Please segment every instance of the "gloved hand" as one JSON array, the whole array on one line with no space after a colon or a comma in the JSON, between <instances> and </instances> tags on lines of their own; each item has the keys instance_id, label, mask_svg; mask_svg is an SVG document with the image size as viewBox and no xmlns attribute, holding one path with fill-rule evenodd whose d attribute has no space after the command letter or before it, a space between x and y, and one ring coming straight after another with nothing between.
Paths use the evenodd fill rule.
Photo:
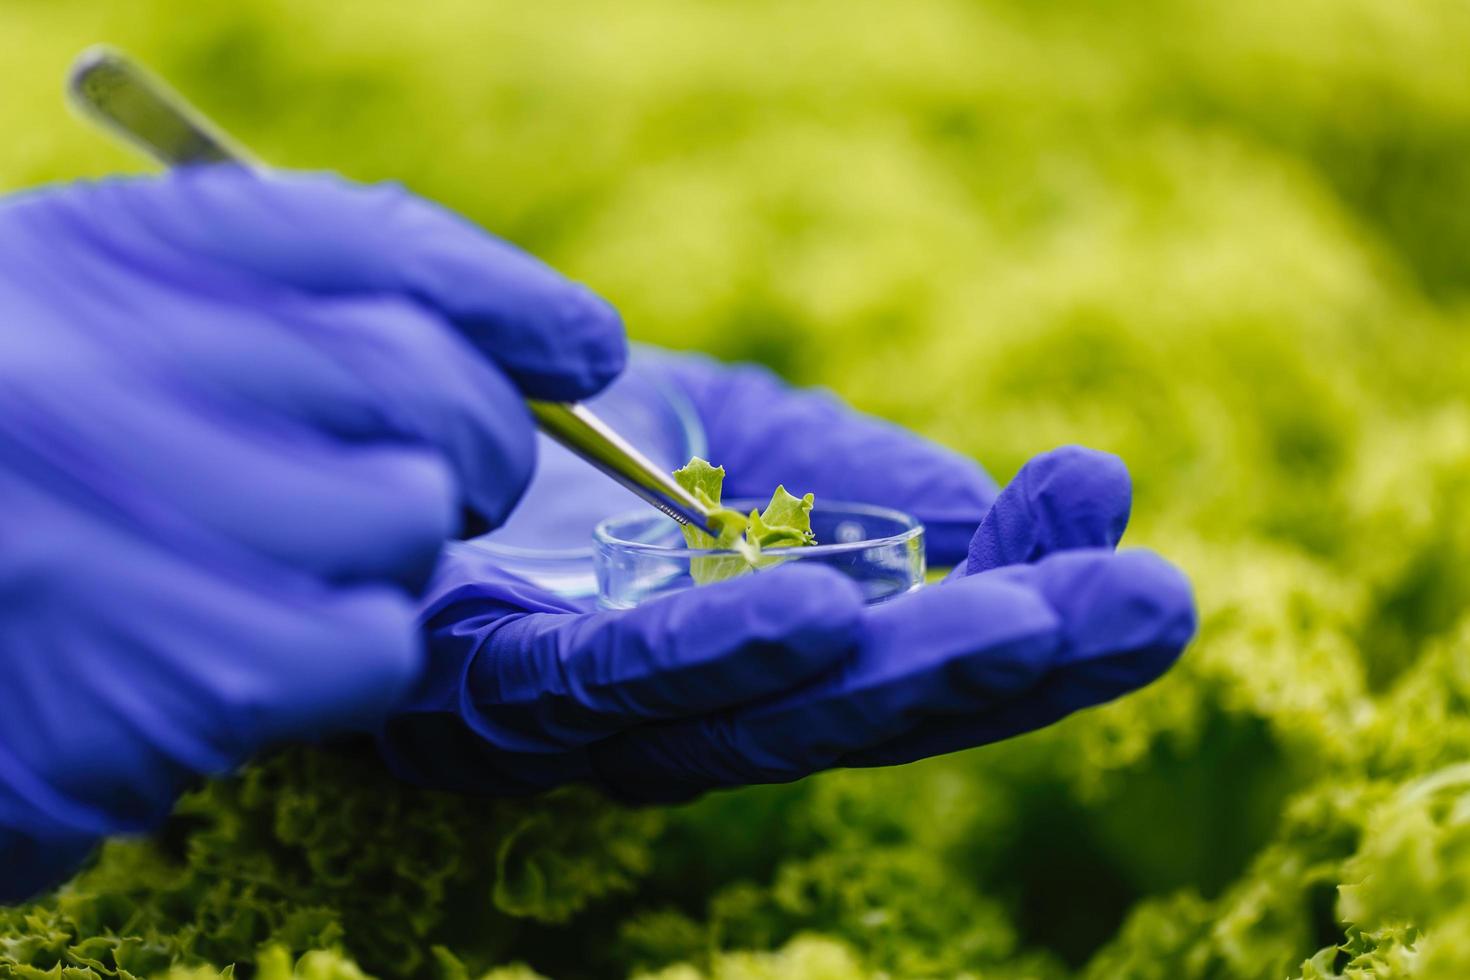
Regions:
<instances>
[{"instance_id":1,"label":"gloved hand","mask_svg":"<svg viewBox=\"0 0 1470 980\"><path fill-rule=\"evenodd\" d=\"M235 168L207 168L164 177L70 186L10 198L0 208L0 735L0 900L25 896L82 856L98 835L149 828L193 778L229 769L264 744L374 727L419 674L422 654L414 600L467 501L492 523L507 514L533 469L533 426L520 393L566 399L595 393L622 368L626 348L617 316L605 303L523 254L397 187L362 188L330 177L250 174Z\"/></svg>"},{"instance_id":2,"label":"gloved hand","mask_svg":"<svg viewBox=\"0 0 1470 980\"><path fill-rule=\"evenodd\" d=\"M950 581L865 609L853 584L833 571L796 563L666 597L629 611L590 612L515 579L470 547L445 554L425 613L431 659L424 681L382 737L385 755L399 774L426 784L499 793L529 792L568 781L588 781L627 801L681 801L713 787L792 780L829 767L894 764L1014 736L1147 683L1172 664L1195 630L1192 596L1184 576L1152 553L1113 553L1128 519L1132 487L1117 457L1079 448L1063 448L1032 460L999 496L980 468L890 425L857 415L824 395L792 391L758 368L725 368L704 359L658 356L651 368L686 392L705 424L711 458L727 467L726 496L762 497L778 484L822 498L862 501L904 509L925 521L931 563L960 563Z\"/></svg>"}]
</instances>

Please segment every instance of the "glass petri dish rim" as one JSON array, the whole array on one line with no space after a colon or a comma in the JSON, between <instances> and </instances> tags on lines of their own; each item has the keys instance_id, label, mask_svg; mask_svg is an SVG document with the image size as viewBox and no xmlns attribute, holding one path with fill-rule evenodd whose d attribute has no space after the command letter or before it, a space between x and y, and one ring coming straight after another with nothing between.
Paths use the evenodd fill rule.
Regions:
<instances>
[{"instance_id":1,"label":"glass petri dish rim","mask_svg":"<svg viewBox=\"0 0 1470 980\"><path fill-rule=\"evenodd\" d=\"M892 520L904 526L903 530L892 535L849 542L763 549L761 555L783 556L787 555L815 558L907 543L924 534L924 524L906 512L876 505L844 501L821 501L817 507ZM615 550L673 558L689 558L719 556L739 556L740 552L730 549L670 548L614 536L606 529L611 525L639 518L654 520L661 518L672 524L672 519L649 508L629 511L606 518L592 532L598 550ZM728 502L736 509L748 510L752 506L759 507L762 503L751 498Z\"/></svg>"}]
</instances>

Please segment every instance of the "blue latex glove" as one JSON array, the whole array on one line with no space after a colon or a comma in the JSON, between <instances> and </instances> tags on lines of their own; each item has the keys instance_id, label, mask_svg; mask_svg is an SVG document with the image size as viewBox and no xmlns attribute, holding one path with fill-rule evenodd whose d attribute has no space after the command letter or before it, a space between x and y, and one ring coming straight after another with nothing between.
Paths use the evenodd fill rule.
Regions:
<instances>
[{"instance_id":1,"label":"blue latex glove","mask_svg":"<svg viewBox=\"0 0 1470 980\"><path fill-rule=\"evenodd\" d=\"M146 180L119 180L36 192L0 203L0 807L0 899L15 899L46 883L104 834L145 829L165 815L179 790L200 775L228 770L264 744L377 727L422 668L415 599L467 501L492 523L505 517L533 468L533 427L520 393L563 399L593 394L622 368L626 349L617 316L605 303L518 251L396 187L361 188L330 177L255 176L233 168L210 168Z\"/></svg>"},{"instance_id":2,"label":"blue latex glove","mask_svg":"<svg viewBox=\"0 0 1470 980\"><path fill-rule=\"evenodd\" d=\"M429 593L430 666L424 683L386 731L384 751L397 772L424 783L499 793L530 792L566 781L588 781L627 801L676 801L715 787L792 780L829 767L895 764L1013 736L1141 686L1170 666L1194 632L1195 617L1189 584L1175 568L1148 552L1113 553L1128 519L1132 489L1122 462L1104 453L1068 447L1035 458L1001 494L975 464L891 426L857 415L827 396L790 390L761 369L723 367L703 359L662 356L651 366L688 395L706 425L712 459L726 465L728 496L766 496L777 483L824 498L863 501L904 509L926 521L931 562L960 564L948 582L866 609L852 583L831 570L794 564L669 596L625 612L589 612L517 580L468 548L447 553Z\"/></svg>"}]
</instances>

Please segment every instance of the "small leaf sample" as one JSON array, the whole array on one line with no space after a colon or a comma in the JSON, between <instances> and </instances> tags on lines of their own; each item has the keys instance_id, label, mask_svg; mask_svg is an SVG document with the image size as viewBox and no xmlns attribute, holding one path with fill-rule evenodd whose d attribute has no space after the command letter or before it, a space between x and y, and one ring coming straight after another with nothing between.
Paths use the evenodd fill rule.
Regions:
<instances>
[{"instance_id":1,"label":"small leaf sample","mask_svg":"<svg viewBox=\"0 0 1470 980\"><path fill-rule=\"evenodd\" d=\"M681 530L689 548L739 552L733 555L723 555L692 559L691 573L697 584L708 584L779 564L783 560L780 556L762 555L763 550L811 545L817 543L809 522L815 495L794 496L782 486L777 487L764 511L752 509L748 516L723 505L721 499L725 470L697 456L672 474L677 482L712 512L711 524L715 533L686 524Z\"/></svg>"}]
</instances>

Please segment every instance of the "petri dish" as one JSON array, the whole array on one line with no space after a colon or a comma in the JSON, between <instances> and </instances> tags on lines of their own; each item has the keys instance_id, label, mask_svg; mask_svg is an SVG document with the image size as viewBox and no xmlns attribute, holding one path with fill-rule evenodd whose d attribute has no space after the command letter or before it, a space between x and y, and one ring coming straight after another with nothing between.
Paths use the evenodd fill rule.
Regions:
<instances>
[{"instance_id":1,"label":"petri dish","mask_svg":"<svg viewBox=\"0 0 1470 980\"><path fill-rule=\"evenodd\" d=\"M810 517L819 543L814 546L772 549L761 554L785 562L817 563L837 570L858 584L868 605L880 603L920 588L926 579L922 523L901 511L863 504L818 500ZM598 605L608 609L631 609L649 600L697 586L690 569L694 560L725 556L739 562L738 552L687 548L675 521L646 507L608 518L598 525L593 536ZM765 501L735 500L729 506L747 511ZM761 574L769 570L763 567L743 574Z\"/></svg>"},{"instance_id":2,"label":"petri dish","mask_svg":"<svg viewBox=\"0 0 1470 980\"><path fill-rule=\"evenodd\" d=\"M594 568L594 529L609 516L639 508L658 515L638 498L546 436L537 433L537 465L526 492L505 523L491 533L454 545L490 557L498 566L566 598L593 598L598 590ZM671 471L687 463L692 455L706 455L705 432L692 405L682 393L640 366L636 353L629 367L611 386L585 403L653 461Z\"/></svg>"}]
</instances>

